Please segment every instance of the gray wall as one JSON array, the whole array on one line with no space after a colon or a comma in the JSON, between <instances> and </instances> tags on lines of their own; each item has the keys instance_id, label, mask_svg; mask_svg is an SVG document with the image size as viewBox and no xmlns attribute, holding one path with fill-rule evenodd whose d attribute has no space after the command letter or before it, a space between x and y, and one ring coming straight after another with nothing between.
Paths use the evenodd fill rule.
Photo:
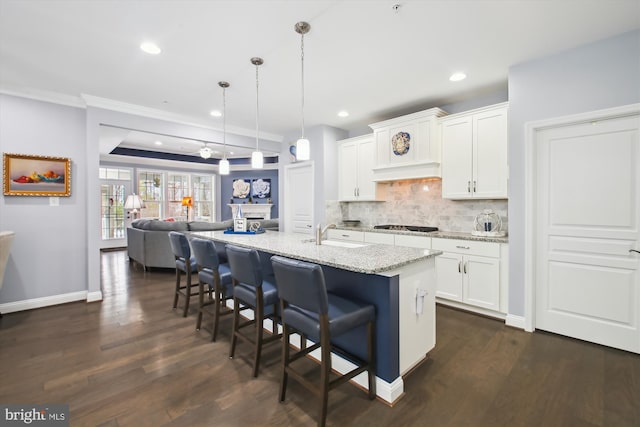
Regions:
<instances>
[{"instance_id":1,"label":"gray wall","mask_svg":"<svg viewBox=\"0 0 640 427\"><path fill-rule=\"evenodd\" d=\"M509 186L509 238L510 254L509 277L509 314L524 316L524 256L525 202L524 198L525 184L525 139L524 126L528 122L640 102L640 30L629 33L530 62L512 66L509 71L509 165L510 169Z\"/></svg>"},{"instance_id":2,"label":"gray wall","mask_svg":"<svg viewBox=\"0 0 640 427\"><path fill-rule=\"evenodd\" d=\"M4 278L4 285L0 293L0 303L6 303L83 291L87 291L87 227L86 212L87 202L85 130L85 109L76 108L0 94L0 152L65 157L71 158L71 197L59 197L59 206L49 206L49 197L21 196L1 196L0 201L0 229L16 232Z\"/></svg>"}]
</instances>

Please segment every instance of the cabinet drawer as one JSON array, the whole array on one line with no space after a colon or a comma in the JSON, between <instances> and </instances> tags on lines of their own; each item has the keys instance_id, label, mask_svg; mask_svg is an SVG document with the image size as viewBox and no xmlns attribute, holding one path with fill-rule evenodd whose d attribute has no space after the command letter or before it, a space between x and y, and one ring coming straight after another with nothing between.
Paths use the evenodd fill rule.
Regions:
<instances>
[{"instance_id":1,"label":"cabinet drawer","mask_svg":"<svg viewBox=\"0 0 640 427\"><path fill-rule=\"evenodd\" d=\"M368 232L364 232L364 241L369 243L384 244L394 245L394 236L396 240L400 236L395 236L392 234L382 233Z\"/></svg>"},{"instance_id":2,"label":"cabinet drawer","mask_svg":"<svg viewBox=\"0 0 640 427\"><path fill-rule=\"evenodd\" d=\"M499 258L500 256L500 247L499 243L476 241L452 239L434 238L432 240L432 249L441 250L445 252L450 252L462 254L475 255Z\"/></svg>"},{"instance_id":3,"label":"cabinet drawer","mask_svg":"<svg viewBox=\"0 0 640 427\"><path fill-rule=\"evenodd\" d=\"M431 249L431 238L427 237L411 235L395 235L395 246L401 246L417 248L426 249Z\"/></svg>"},{"instance_id":4,"label":"cabinet drawer","mask_svg":"<svg viewBox=\"0 0 640 427\"><path fill-rule=\"evenodd\" d=\"M339 230L333 229L329 229L327 232L327 239L344 240L351 241L364 242L364 232L358 231Z\"/></svg>"}]
</instances>

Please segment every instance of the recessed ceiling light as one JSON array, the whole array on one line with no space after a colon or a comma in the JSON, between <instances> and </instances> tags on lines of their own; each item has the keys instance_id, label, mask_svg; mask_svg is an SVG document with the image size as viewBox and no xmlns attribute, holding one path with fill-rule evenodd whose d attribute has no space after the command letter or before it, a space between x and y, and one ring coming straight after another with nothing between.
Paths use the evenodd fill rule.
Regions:
<instances>
[{"instance_id":1,"label":"recessed ceiling light","mask_svg":"<svg viewBox=\"0 0 640 427\"><path fill-rule=\"evenodd\" d=\"M218 110L212 110L210 113L211 116L216 117L221 117L223 113Z\"/></svg>"},{"instance_id":2,"label":"recessed ceiling light","mask_svg":"<svg viewBox=\"0 0 640 427\"><path fill-rule=\"evenodd\" d=\"M344 110L339 112L338 111L338 116L341 117L347 117L349 116L349 112Z\"/></svg>"},{"instance_id":3,"label":"recessed ceiling light","mask_svg":"<svg viewBox=\"0 0 640 427\"><path fill-rule=\"evenodd\" d=\"M163 145L162 141L157 140L153 143L158 146L159 146Z\"/></svg>"},{"instance_id":4,"label":"recessed ceiling light","mask_svg":"<svg viewBox=\"0 0 640 427\"><path fill-rule=\"evenodd\" d=\"M463 80L467 77L465 73L461 72L456 72L450 76L449 80L455 82Z\"/></svg>"},{"instance_id":5,"label":"recessed ceiling light","mask_svg":"<svg viewBox=\"0 0 640 427\"><path fill-rule=\"evenodd\" d=\"M150 42L145 42L140 45L140 49L144 51L144 52L152 55L156 55L161 53L161 49L154 43Z\"/></svg>"}]
</instances>

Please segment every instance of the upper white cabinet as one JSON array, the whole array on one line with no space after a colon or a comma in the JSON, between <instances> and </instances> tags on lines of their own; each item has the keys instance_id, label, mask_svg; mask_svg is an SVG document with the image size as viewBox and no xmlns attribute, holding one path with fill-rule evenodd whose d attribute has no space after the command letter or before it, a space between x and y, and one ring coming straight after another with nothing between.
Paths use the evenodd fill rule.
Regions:
<instances>
[{"instance_id":1,"label":"upper white cabinet","mask_svg":"<svg viewBox=\"0 0 640 427\"><path fill-rule=\"evenodd\" d=\"M507 115L508 103L501 103L496 105L449 116L440 119L442 140L442 197L452 199L494 199L507 198L508 182L507 149Z\"/></svg>"},{"instance_id":2,"label":"upper white cabinet","mask_svg":"<svg viewBox=\"0 0 640 427\"><path fill-rule=\"evenodd\" d=\"M376 152L376 148L372 133L362 136L346 139L338 142L338 189L340 201L371 201L376 200L376 184L373 179L373 168L375 164Z\"/></svg>"},{"instance_id":3,"label":"upper white cabinet","mask_svg":"<svg viewBox=\"0 0 640 427\"><path fill-rule=\"evenodd\" d=\"M431 177L440 177L440 140L438 130L438 118L448 114L437 107L369 125L373 129L376 147L377 159L372 178L376 181L385 181Z\"/></svg>"}]
</instances>

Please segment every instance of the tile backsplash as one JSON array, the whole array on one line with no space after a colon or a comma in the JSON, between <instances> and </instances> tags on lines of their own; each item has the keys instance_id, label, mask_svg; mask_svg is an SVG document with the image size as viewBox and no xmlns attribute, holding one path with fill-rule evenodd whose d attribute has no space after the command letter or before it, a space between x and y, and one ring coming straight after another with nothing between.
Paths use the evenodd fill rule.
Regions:
<instances>
[{"instance_id":1,"label":"tile backsplash","mask_svg":"<svg viewBox=\"0 0 640 427\"><path fill-rule=\"evenodd\" d=\"M417 179L378 183L378 193L384 195L384 202L349 202L327 201L326 206L326 222L339 224L346 219L359 219L365 227L381 224L394 224L436 226L441 230L450 231L470 232L473 227L474 217L486 209L491 209L501 217L503 230L508 230L507 208L508 200L450 200L441 198L441 179Z\"/></svg>"}]
</instances>

